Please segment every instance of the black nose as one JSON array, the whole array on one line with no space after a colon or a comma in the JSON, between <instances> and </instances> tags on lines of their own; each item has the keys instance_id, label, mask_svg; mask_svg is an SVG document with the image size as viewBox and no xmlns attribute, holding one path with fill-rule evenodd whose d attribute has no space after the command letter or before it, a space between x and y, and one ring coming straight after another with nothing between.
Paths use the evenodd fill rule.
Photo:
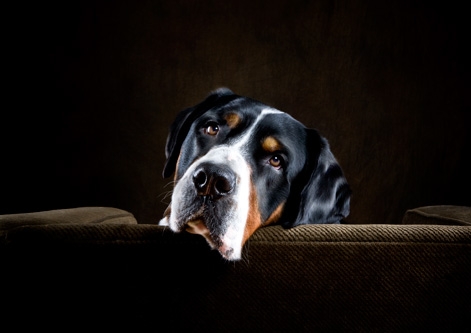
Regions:
<instances>
[{"instance_id":1,"label":"black nose","mask_svg":"<svg viewBox=\"0 0 471 333\"><path fill-rule=\"evenodd\" d=\"M210 163L201 163L193 174L193 181L198 194L201 196L209 196L211 199L216 200L230 193L234 190L236 180L236 176L229 167L221 165L217 165Z\"/></svg>"}]
</instances>

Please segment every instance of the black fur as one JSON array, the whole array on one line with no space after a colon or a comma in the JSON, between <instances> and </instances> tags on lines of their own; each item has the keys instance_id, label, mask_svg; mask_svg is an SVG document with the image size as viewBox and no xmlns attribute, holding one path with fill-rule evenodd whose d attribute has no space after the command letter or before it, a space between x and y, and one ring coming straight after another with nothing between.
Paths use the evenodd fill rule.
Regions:
<instances>
[{"instance_id":1,"label":"black fur","mask_svg":"<svg viewBox=\"0 0 471 333\"><path fill-rule=\"evenodd\" d=\"M286 202L280 222L286 228L304 224L340 223L349 213L351 191L340 167L330 150L328 142L315 129L309 129L287 114L274 114L264 118L257 127L250 144L250 152L246 157L252 171L252 182L258 191L259 207L262 218L266 220L281 202ZM165 150L167 159L163 173L164 178L175 172L177 181L193 161L210 149L214 145L223 143L228 144L232 139L244 134L244 130L248 127L266 105L246 97L239 96L227 89L219 89L199 104L180 112L171 126ZM207 113L213 116L223 112L228 104L242 115L243 124L232 131L221 132L221 141L205 142L205 137L199 140L195 132ZM270 156L259 146L262 139L269 135L276 135L286 147L286 151L279 152L287 161L281 172L274 171L263 163ZM188 138L188 143L184 140Z\"/></svg>"},{"instance_id":2,"label":"black fur","mask_svg":"<svg viewBox=\"0 0 471 333\"><path fill-rule=\"evenodd\" d=\"M223 88L216 91L207 97L204 101L197 105L184 110L179 113L169 129L169 135L167 138L165 152L167 160L164 167L163 176L165 178L170 177L175 170L177 161L181 147L194 121L200 116L210 109L218 105L224 105L237 98L238 96L234 94L228 89Z\"/></svg>"}]
</instances>

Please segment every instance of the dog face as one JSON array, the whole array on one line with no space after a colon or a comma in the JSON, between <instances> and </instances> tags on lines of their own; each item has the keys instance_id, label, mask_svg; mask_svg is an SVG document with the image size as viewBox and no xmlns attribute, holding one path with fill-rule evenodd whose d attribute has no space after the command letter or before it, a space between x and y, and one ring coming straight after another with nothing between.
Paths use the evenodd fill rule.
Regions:
<instances>
[{"instance_id":1,"label":"dog face","mask_svg":"<svg viewBox=\"0 0 471 333\"><path fill-rule=\"evenodd\" d=\"M289 115L250 98L239 96L227 89L219 89L212 93L201 103L180 113L171 126L166 146L166 163L163 174L165 178L174 174L175 183L171 202L159 224L168 226L175 232L186 231L204 236L212 248L217 249L226 260L239 260L244 244L257 228L279 222L287 228L303 224L337 223L349 214L350 189L339 166L329 148L327 141L314 130L307 128Z\"/></svg>"}]
</instances>

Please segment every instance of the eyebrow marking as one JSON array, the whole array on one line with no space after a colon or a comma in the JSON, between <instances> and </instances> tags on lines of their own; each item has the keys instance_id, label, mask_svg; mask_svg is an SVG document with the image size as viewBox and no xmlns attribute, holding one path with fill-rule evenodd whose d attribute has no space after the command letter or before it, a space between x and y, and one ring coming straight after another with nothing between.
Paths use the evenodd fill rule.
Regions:
<instances>
[{"instance_id":1,"label":"eyebrow marking","mask_svg":"<svg viewBox=\"0 0 471 333\"><path fill-rule=\"evenodd\" d=\"M270 108L265 108L267 109L263 109L261 113L257 116L253 124L250 125L247 129L244 135L233 145L232 146L233 149L240 149L246 145L248 141L252 136L254 131L255 131L257 125L266 115L271 114L285 114L285 113L276 109Z\"/></svg>"},{"instance_id":2,"label":"eyebrow marking","mask_svg":"<svg viewBox=\"0 0 471 333\"><path fill-rule=\"evenodd\" d=\"M282 146L278 140L271 136L267 136L262 142L262 147L265 151L270 152L274 152L280 150Z\"/></svg>"},{"instance_id":3,"label":"eyebrow marking","mask_svg":"<svg viewBox=\"0 0 471 333\"><path fill-rule=\"evenodd\" d=\"M237 127L241 121L240 115L234 112L231 112L227 114L224 117L226 121L228 126L233 129Z\"/></svg>"}]
</instances>

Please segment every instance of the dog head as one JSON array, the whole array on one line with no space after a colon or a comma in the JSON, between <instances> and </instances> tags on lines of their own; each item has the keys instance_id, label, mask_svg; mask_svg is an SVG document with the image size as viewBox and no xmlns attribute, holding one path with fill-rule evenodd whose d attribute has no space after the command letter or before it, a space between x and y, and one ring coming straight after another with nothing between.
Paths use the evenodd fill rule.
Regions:
<instances>
[{"instance_id":1,"label":"dog head","mask_svg":"<svg viewBox=\"0 0 471 333\"><path fill-rule=\"evenodd\" d=\"M240 260L243 245L257 228L279 222L286 228L304 224L338 223L349 214L350 190L340 167L329 148L328 142L313 129L309 129L289 115L252 99L240 96L223 87L209 95L203 102L179 113L170 128L165 151L167 159L162 176L169 177L174 174L174 185L171 202L159 224L168 226L175 232L186 231L204 236L211 247L218 250L226 260Z\"/></svg>"}]
</instances>

